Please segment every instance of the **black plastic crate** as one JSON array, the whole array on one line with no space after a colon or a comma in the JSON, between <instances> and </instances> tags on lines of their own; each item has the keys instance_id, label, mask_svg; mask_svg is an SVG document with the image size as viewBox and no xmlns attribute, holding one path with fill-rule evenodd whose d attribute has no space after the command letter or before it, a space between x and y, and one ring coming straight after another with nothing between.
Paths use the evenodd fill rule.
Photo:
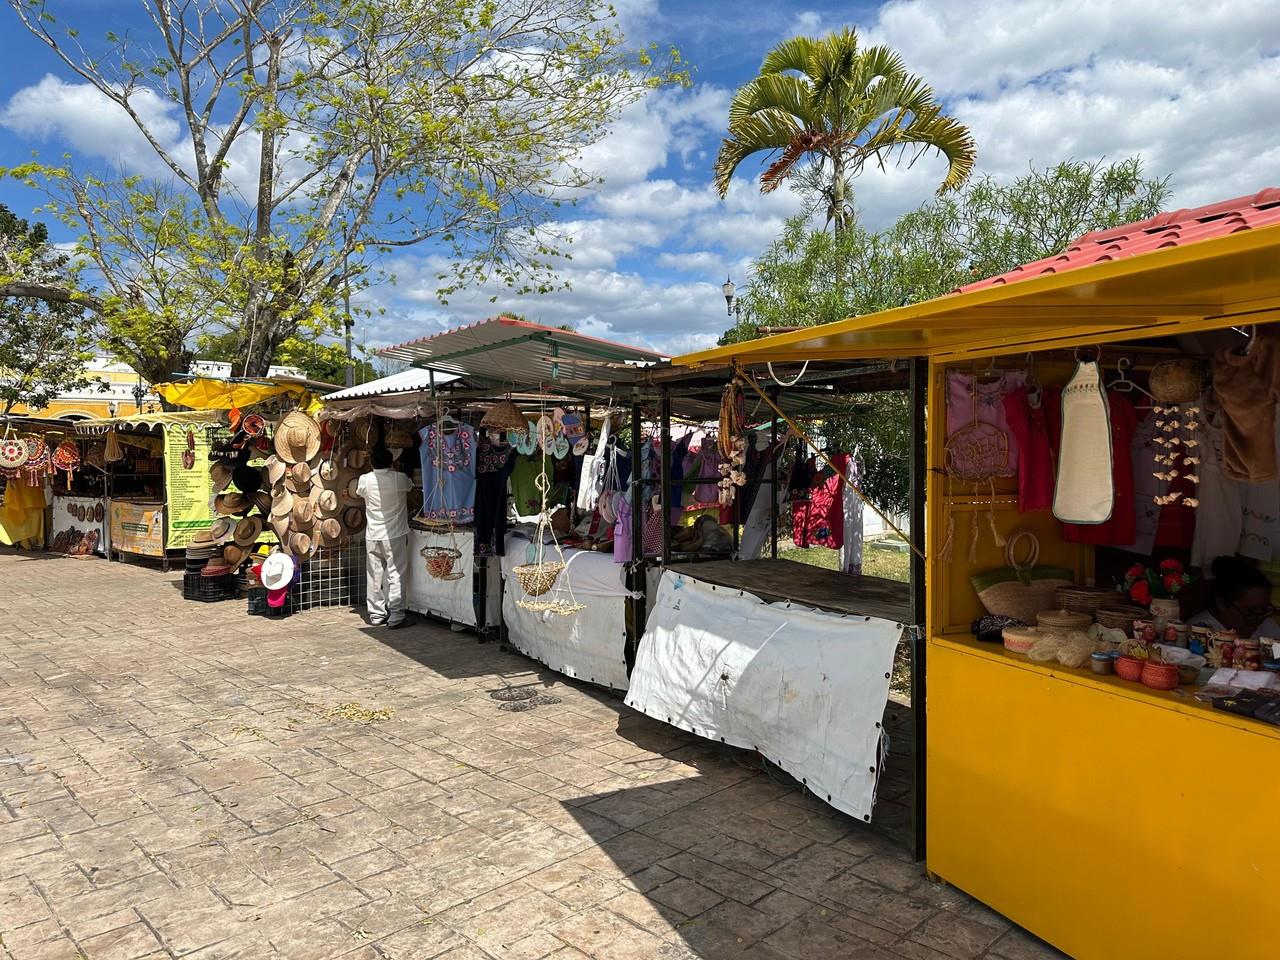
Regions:
<instances>
[{"instance_id":1,"label":"black plastic crate","mask_svg":"<svg viewBox=\"0 0 1280 960\"><path fill-rule=\"evenodd\" d=\"M183 593L184 599L201 602L213 602L231 599L235 596L234 578L230 575L214 577L206 577L199 573L185 573L183 580Z\"/></svg>"},{"instance_id":2,"label":"black plastic crate","mask_svg":"<svg viewBox=\"0 0 1280 960\"><path fill-rule=\"evenodd\" d=\"M267 592L265 588L261 587L252 587L248 589L247 598L247 611L249 615L260 616L264 616L268 615L268 607L266 597Z\"/></svg>"}]
</instances>

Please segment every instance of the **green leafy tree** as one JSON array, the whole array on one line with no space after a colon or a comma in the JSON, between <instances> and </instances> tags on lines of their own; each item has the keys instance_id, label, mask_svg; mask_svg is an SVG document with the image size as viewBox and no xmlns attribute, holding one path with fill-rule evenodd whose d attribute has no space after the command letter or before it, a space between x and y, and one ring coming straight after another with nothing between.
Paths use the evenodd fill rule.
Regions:
<instances>
[{"instance_id":1,"label":"green leafy tree","mask_svg":"<svg viewBox=\"0 0 1280 960\"><path fill-rule=\"evenodd\" d=\"M81 389L99 381L85 372L95 341L91 315L78 305L30 296L6 296L0 299L0 413L8 414L19 404L32 413L43 409L59 394ZM71 287L68 259L49 244L46 225L17 218L5 205L0 205L0 270L21 272L33 286L64 288Z\"/></svg>"},{"instance_id":2,"label":"green leafy tree","mask_svg":"<svg viewBox=\"0 0 1280 960\"><path fill-rule=\"evenodd\" d=\"M720 339L723 344L758 338L760 327L801 327L829 323L943 295L962 285L1059 252L1082 234L1155 216L1170 196L1169 179L1147 177L1139 157L1114 163L1070 161L1026 174L1007 184L983 176L959 192L932 200L879 233L854 222L839 233L818 229L804 214L788 220L779 239L753 263L753 276L741 299L741 320ZM894 394L850 398L858 417L833 419L823 427L830 440L849 450L860 445L867 456L867 490L878 505L897 511L907 510L909 438L906 432L906 397Z\"/></svg>"},{"instance_id":3,"label":"green leafy tree","mask_svg":"<svg viewBox=\"0 0 1280 960\"><path fill-rule=\"evenodd\" d=\"M685 77L654 63L652 52L628 50L605 0L188 0L144 0L150 27L93 44L53 16L51 0L8 0L20 22L76 74L134 121L167 175L159 181L94 176L73 165L28 164L9 172L48 194L50 211L81 236L77 253L91 263L102 287L89 305L101 308L112 343L150 379L183 368L194 332L234 331L236 374L260 375L290 337L340 331L342 296L373 282L372 255L430 242L444 265L435 276L441 300L464 285L493 280L519 292L554 288L553 267L565 249L546 222L558 205L593 181L577 160L621 109L653 87ZM153 123L155 102L173 104L183 119L177 143Z\"/></svg>"},{"instance_id":4,"label":"green leafy tree","mask_svg":"<svg viewBox=\"0 0 1280 960\"><path fill-rule=\"evenodd\" d=\"M967 128L944 113L931 88L921 78L909 72L900 56L886 46L860 47L856 32L847 28L820 38L795 37L778 44L765 58L758 76L737 91L730 106L728 137L723 140L715 166L715 183L722 198L727 194L732 177L745 159L764 152L773 160L761 176L762 192L771 192L809 161L801 182L818 196L837 232L841 232L853 221L851 181L870 163L882 167L910 155L910 163L932 150L946 158L949 166L938 192L956 189L970 176L977 150Z\"/></svg>"}]
</instances>

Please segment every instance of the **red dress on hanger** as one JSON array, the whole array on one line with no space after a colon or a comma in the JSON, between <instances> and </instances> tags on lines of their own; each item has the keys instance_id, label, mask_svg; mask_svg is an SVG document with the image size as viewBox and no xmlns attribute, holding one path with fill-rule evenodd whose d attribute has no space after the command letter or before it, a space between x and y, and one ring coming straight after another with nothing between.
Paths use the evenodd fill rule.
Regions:
<instances>
[{"instance_id":1,"label":"red dress on hanger","mask_svg":"<svg viewBox=\"0 0 1280 960\"><path fill-rule=\"evenodd\" d=\"M848 454L838 453L830 458L838 473L818 472L815 482L810 490L808 501L793 501L793 539L797 547L821 546L837 549L843 547L844 540L843 484L840 478L848 472Z\"/></svg>"},{"instance_id":2,"label":"red dress on hanger","mask_svg":"<svg viewBox=\"0 0 1280 960\"><path fill-rule=\"evenodd\" d=\"M1046 417L1044 391L1039 391L1039 402L1033 405L1031 388L1022 386L1005 395L1003 399L1006 421L1017 442L1018 503L1019 511L1024 512L1050 509L1052 505L1055 478L1054 459Z\"/></svg>"}]
</instances>

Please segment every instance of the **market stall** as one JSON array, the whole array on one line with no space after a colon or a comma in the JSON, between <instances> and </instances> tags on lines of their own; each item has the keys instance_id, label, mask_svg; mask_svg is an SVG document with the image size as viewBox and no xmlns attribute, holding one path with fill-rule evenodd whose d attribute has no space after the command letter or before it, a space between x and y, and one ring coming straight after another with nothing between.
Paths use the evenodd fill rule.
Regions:
<instances>
[{"instance_id":1,"label":"market stall","mask_svg":"<svg viewBox=\"0 0 1280 960\"><path fill-rule=\"evenodd\" d=\"M1269 957L1275 953L1271 926L1254 895L1280 883L1280 864L1268 854L1274 797L1280 796L1280 664L1264 662L1274 625L1268 579L1277 555L1276 394L1280 310L1280 190L1082 236L1062 254L924 303L679 358L676 363L756 365L821 358L929 357L928 619L927 676L925 817L927 868L1076 958ZM1184 894L1207 907L1206 922L1183 923L1163 905ZM1230 818L1231 843L1212 843L1208 823L1222 813Z\"/></svg>"}]
</instances>

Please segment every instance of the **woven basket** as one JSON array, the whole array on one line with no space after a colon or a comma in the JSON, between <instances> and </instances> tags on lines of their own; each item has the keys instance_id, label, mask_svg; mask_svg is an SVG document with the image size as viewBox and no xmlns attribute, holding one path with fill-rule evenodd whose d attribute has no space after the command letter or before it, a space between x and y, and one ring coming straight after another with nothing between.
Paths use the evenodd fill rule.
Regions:
<instances>
[{"instance_id":1,"label":"woven basket","mask_svg":"<svg viewBox=\"0 0 1280 960\"><path fill-rule=\"evenodd\" d=\"M506 431L527 429L528 423L527 417L509 400L501 400L496 403L485 413L480 422L482 428Z\"/></svg>"},{"instance_id":2,"label":"woven basket","mask_svg":"<svg viewBox=\"0 0 1280 960\"><path fill-rule=\"evenodd\" d=\"M1086 631L1093 621L1093 617L1088 614L1062 609L1040 612L1037 616L1037 625L1044 630L1048 631L1063 632Z\"/></svg>"},{"instance_id":3,"label":"woven basket","mask_svg":"<svg viewBox=\"0 0 1280 960\"><path fill-rule=\"evenodd\" d=\"M1158 363L1152 369L1149 380L1150 391L1157 402L1169 404L1182 404L1195 402L1201 396L1204 386L1204 368L1198 361L1189 359L1179 359Z\"/></svg>"},{"instance_id":4,"label":"woven basket","mask_svg":"<svg viewBox=\"0 0 1280 960\"><path fill-rule=\"evenodd\" d=\"M548 592L555 583L565 564L558 561L544 561L540 563L527 563L513 567L513 572L525 593L531 596L540 596Z\"/></svg>"},{"instance_id":5,"label":"woven basket","mask_svg":"<svg viewBox=\"0 0 1280 960\"><path fill-rule=\"evenodd\" d=\"M420 555L425 559L427 572L435 579L450 580L462 578L462 573L455 573L453 569L455 563L461 556L461 552L455 548L439 546L426 546L420 551Z\"/></svg>"},{"instance_id":6,"label":"woven basket","mask_svg":"<svg viewBox=\"0 0 1280 960\"><path fill-rule=\"evenodd\" d=\"M1055 598L1058 609L1087 614L1092 618L1098 608L1113 602L1121 596L1114 590L1101 588L1073 587L1063 587L1056 591Z\"/></svg>"},{"instance_id":7,"label":"woven basket","mask_svg":"<svg viewBox=\"0 0 1280 960\"><path fill-rule=\"evenodd\" d=\"M1023 626L1008 626L1002 630L1002 637L1004 648L1014 653L1025 654L1036 641L1042 638L1043 634L1039 628Z\"/></svg>"},{"instance_id":8,"label":"woven basket","mask_svg":"<svg viewBox=\"0 0 1280 960\"><path fill-rule=\"evenodd\" d=\"M1149 619L1150 615L1147 609L1133 605L1117 604L1099 607L1095 613L1095 619L1101 625L1108 628L1123 630L1127 635L1131 633L1135 619Z\"/></svg>"},{"instance_id":9,"label":"woven basket","mask_svg":"<svg viewBox=\"0 0 1280 960\"><path fill-rule=\"evenodd\" d=\"M1037 539L1027 531L1019 531L1009 538L1006 547L1007 566L970 577L970 582L988 614L1002 616L1032 624L1040 612L1053 609L1057 589L1072 586L1072 572L1068 569L1036 565L1040 548ZM1029 551L1021 562L1015 557L1015 546L1024 539L1029 545Z\"/></svg>"}]
</instances>

